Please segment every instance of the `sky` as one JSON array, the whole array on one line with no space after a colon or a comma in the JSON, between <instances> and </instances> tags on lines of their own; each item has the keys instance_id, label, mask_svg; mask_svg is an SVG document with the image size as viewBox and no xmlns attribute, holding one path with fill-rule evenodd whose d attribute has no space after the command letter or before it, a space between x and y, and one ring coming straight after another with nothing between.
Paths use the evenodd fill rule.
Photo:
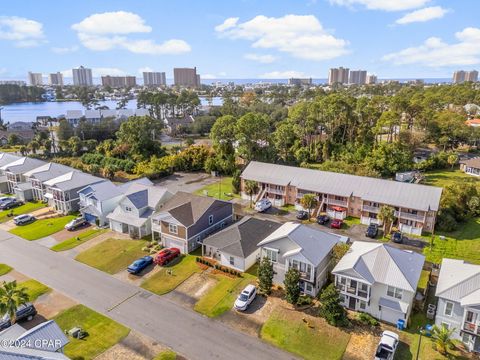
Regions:
<instances>
[{"instance_id":1,"label":"sky","mask_svg":"<svg viewBox=\"0 0 480 360\"><path fill-rule=\"evenodd\" d=\"M448 78L457 69L480 69L480 1L476 0L203 0L100 0L59 1L17 0L3 3L0 13L0 79L25 79L28 71L47 73L61 71L71 78L71 69L82 65L93 69L94 77L105 75L133 75L140 77L142 71L165 71L167 78L173 78L173 67L196 67L203 79L231 79L309 77L326 79L329 68L343 66L352 69L364 69L380 78Z\"/></svg>"}]
</instances>

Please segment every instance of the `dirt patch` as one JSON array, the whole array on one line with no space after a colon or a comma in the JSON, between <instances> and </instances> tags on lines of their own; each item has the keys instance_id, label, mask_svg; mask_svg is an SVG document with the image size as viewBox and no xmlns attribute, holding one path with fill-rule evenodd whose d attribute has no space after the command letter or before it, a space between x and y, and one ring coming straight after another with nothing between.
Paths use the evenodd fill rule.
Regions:
<instances>
[{"instance_id":1,"label":"dirt patch","mask_svg":"<svg viewBox=\"0 0 480 360\"><path fill-rule=\"evenodd\" d=\"M352 332L351 335L350 340L344 353L343 360L369 360L374 358L377 345L378 345L379 337L370 332L365 331L363 332Z\"/></svg>"},{"instance_id":2,"label":"dirt patch","mask_svg":"<svg viewBox=\"0 0 480 360\"><path fill-rule=\"evenodd\" d=\"M59 292L55 291L52 291L44 295L43 295L36 300L34 304L39 314L45 318L49 319L54 317L61 312L78 304L75 301Z\"/></svg>"},{"instance_id":3,"label":"dirt patch","mask_svg":"<svg viewBox=\"0 0 480 360\"><path fill-rule=\"evenodd\" d=\"M182 283L175 291L187 294L198 300L210 289L217 283L214 278L203 273L195 273Z\"/></svg>"}]
</instances>

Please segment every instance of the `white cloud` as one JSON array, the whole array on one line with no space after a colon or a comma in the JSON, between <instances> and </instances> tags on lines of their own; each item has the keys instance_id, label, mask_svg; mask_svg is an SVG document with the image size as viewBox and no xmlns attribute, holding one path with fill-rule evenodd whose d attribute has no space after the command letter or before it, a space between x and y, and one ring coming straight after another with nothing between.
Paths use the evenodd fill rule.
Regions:
<instances>
[{"instance_id":1,"label":"white cloud","mask_svg":"<svg viewBox=\"0 0 480 360\"><path fill-rule=\"evenodd\" d=\"M311 60L323 60L332 59L348 53L347 47L348 42L342 39L336 38L325 30L317 18L313 15L287 15L277 18L260 15L250 20L243 23L238 23L238 18L227 18L224 23L216 27L216 31L221 36L233 39L242 39L252 41L252 48L274 49L279 51L288 53L294 57Z\"/></svg>"},{"instance_id":2,"label":"white cloud","mask_svg":"<svg viewBox=\"0 0 480 360\"><path fill-rule=\"evenodd\" d=\"M303 78L307 77L305 73L297 71L291 70L289 71L275 71L269 72L259 75L259 78L272 79L279 79L298 78Z\"/></svg>"},{"instance_id":3,"label":"white cloud","mask_svg":"<svg viewBox=\"0 0 480 360\"><path fill-rule=\"evenodd\" d=\"M417 22L425 22L430 20L442 18L448 11L440 6L435 6L433 7L429 7L413 11L396 20L396 24L407 24Z\"/></svg>"},{"instance_id":4,"label":"white cloud","mask_svg":"<svg viewBox=\"0 0 480 360\"><path fill-rule=\"evenodd\" d=\"M480 64L480 48L478 45L480 41L480 28L469 27L455 34L458 42L451 44L446 43L441 39L437 37L428 38L421 46L407 48L396 52L385 55L382 59L386 61L390 61L397 65L412 64L427 65L425 66L435 67L461 65L473 65Z\"/></svg>"},{"instance_id":5,"label":"white cloud","mask_svg":"<svg viewBox=\"0 0 480 360\"><path fill-rule=\"evenodd\" d=\"M79 47L76 45L69 47L53 47L51 48L52 52L56 53L57 54L65 54L75 52L79 50Z\"/></svg>"},{"instance_id":6,"label":"white cloud","mask_svg":"<svg viewBox=\"0 0 480 360\"><path fill-rule=\"evenodd\" d=\"M43 31L43 24L39 22L25 18L13 16L9 17L5 16L0 16L0 39L5 40L13 41L16 47L33 47L45 42L44 38L45 38Z\"/></svg>"},{"instance_id":7,"label":"white cloud","mask_svg":"<svg viewBox=\"0 0 480 360\"><path fill-rule=\"evenodd\" d=\"M94 14L86 18L79 23L72 25L72 29L76 30L80 42L87 48L94 51L106 51L119 48L135 53L140 54L165 55L166 54L180 54L190 52L191 48L189 44L183 40L173 39L158 43L151 39L137 39L126 36L130 34L149 33L153 30L151 27L145 24L145 20L138 15L133 13L123 11Z\"/></svg>"},{"instance_id":8,"label":"white cloud","mask_svg":"<svg viewBox=\"0 0 480 360\"><path fill-rule=\"evenodd\" d=\"M267 54L265 55L261 55L255 54L249 53L251 54L245 54L244 57L246 59L259 62L259 63L263 63L266 64L274 62L276 59L276 57L272 55Z\"/></svg>"},{"instance_id":9,"label":"white cloud","mask_svg":"<svg viewBox=\"0 0 480 360\"><path fill-rule=\"evenodd\" d=\"M397 11L408 10L418 8L423 6L431 0L330 0L330 3L343 6L352 7L355 5L360 5L372 10Z\"/></svg>"},{"instance_id":10,"label":"white cloud","mask_svg":"<svg viewBox=\"0 0 480 360\"><path fill-rule=\"evenodd\" d=\"M152 72L154 71L151 67L145 66L147 67L142 67L138 69L138 73L141 74L143 74L143 72Z\"/></svg>"},{"instance_id":11,"label":"white cloud","mask_svg":"<svg viewBox=\"0 0 480 360\"><path fill-rule=\"evenodd\" d=\"M228 74L225 72L220 72L216 74L206 73L208 74L203 74L201 75L201 79L206 79L204 80L213 79L218 79L226 76Z\"/></svg>"}]
</instances>

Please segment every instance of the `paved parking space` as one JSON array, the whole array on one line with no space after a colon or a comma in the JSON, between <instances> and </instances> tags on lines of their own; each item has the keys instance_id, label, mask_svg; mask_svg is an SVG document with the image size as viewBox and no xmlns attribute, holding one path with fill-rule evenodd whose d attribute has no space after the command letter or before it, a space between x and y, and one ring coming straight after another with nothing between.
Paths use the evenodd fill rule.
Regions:
<instances>
[{"instance_id":1,"label":"paved parking space","mask_svg":"<svg viewBox=\"0 0 480 360\"><path fill-rule=\"evenodd\" d=\"M118 279L128 283L131 284L135 285L140 286L142 282L149 278L155 274L162 269L161 267L153 264L144 269L143 271L136 275L128 273L129 272L125 269L118 273L113 275L115 277Z\"/></svg>"},{"instance_id":2,"label":"paved parking space","mask_svg":"<svg viewBox=\"0 0 480 360\"><path fill-rule=\"evenodd\" d=\"M175 193L178 191L193 192L205 186L213 183L218 181L219 179L205 173L187 173L179 172L159 180L154 184L157 186L165 186L170 192Z\"/></svg>"},{"instance_id":3,"label":"paved parking space","mask_svg":"<svg viewBox=\"0 0 480 360\"><path fill-rule=\"evenodd\" d=\"M52 235L53 239L54 237L58 242L62 242L63 241L71 238L77 236L83 232L91 228L92 226L91 224L87 224L85 225L80 227L72 231L70 231L66 229L64 229Z\"/></svg>"}]
</instances>

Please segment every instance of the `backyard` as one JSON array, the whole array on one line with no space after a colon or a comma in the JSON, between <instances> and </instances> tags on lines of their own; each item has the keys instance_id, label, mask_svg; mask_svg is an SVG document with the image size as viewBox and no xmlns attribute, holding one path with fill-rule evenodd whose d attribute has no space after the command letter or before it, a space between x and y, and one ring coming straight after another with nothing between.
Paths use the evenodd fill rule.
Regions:
<instances>
[{"instance_id":1,"label":"backyard","mask_svg":"<svg viewBox=\"0 0 480 360\"><path fill-rule=\"evenodd\" d=\"M39 239L53 234L63 229L66 224L76 217L72 215L63 216L54 218L50 218L38 220L30 224L26 225L18 226L9 231L11 233L21 237L25 239L30 241Z\"/></svg>"},{"instance_id":2,"label":"backyard","mask_svg":"<svg viewBox=\"0 0 480 360\"><path fill-rule=\"evenodd\" d=\"M52 250L57 252L69 250L78 246L86 242L107 231L106 229L90 229L83 232L78 235L57 244L50 248Z\"/></svg>"},{"instance_id":3,"label":"backyard","mask_svg":"<svg viewBox=\"0 0 480 360\"><path fill-rule=\"evenodd\" d=\"M208 196L223 200L231 200L235 197L239 197L239 195L233 193L232 181L232 177L222 177L220 180L212 184L206 186L196 191L195 190L195 194Z\"/></svg>"},{"instance_id":4,"label":"backyard","mask_svg":"<svg viewBox=\"0 0 480 360\"><path fill-rule=\"evenodd\" d=\"M0 211L0 223L6 222L7 221L13 219L13 217L18 215L30 213L31 212L37 210L46 206L45 204L39 201L35 202L26 202L25 204L13 209Z\"/></svg>"},{"instance_id":5,"label":"backyard","mask_svg":"<svg viewBox=\"0 0 480 360\"><path fill-rule=\"evenodd\" d=\"M424 184L436 186L443 187L456 183L471 182L478 182L480 185L479 178L465 174L465 173L458 169L454 169L448 170L437 170L425 172L425 180Z\"/></svg>"}]
</instances>

